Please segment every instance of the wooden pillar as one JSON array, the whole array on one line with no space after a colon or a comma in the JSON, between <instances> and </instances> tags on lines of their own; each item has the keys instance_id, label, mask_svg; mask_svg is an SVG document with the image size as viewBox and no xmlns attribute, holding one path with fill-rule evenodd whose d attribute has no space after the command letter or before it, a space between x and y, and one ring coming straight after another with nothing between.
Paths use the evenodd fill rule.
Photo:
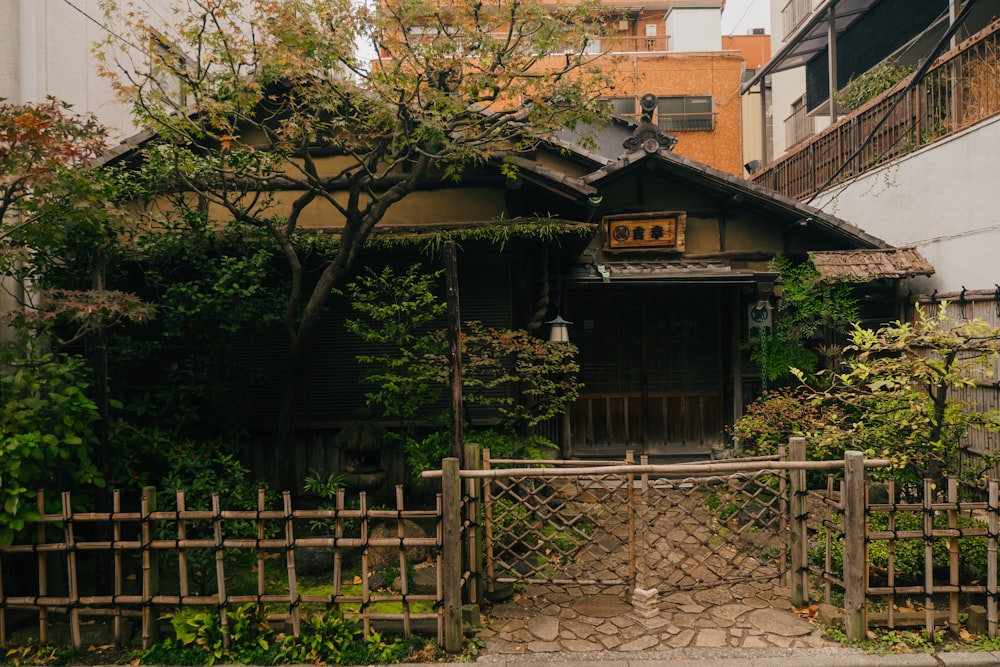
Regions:
<instances>
[{"instance_id":1,"label":"wooden pillar","mask_svg":"<svg viewBox=\"0 0 1000 667\"><path fill-rule=\"evenodd\" d=\"M46 552L39 551L37 557L39 596L44 597L49 594L48 583L49 572ZM38 619L39 623L39 634L38 638L41 645L49 645L49 620L48 610L44 607L39 609ZM43 544L47 541L46 530L47 524L40 521L36 527L36 538L39 545ZM39 517L44 517L45 513L44 491L39 490L36 497L36 505Z\"/></svg>"},{"instance_id":2,"label":"wooden pillar","mask_svg":"<svg viewBox=\"0 0 1000 667\"><path fill-rule=\"evenodd\" d=\"M928 637L932 637L934 629L936 608L933 594L934 588L934 565L933 542L930 538L933 534L934 527L933 523L934 511L933 507L935 491L934 481L930 479L924 479L923 504L924 565L925 613L925 624Z\"/></svg>"},{"instance_id":3,"label":"wooden pillar","mask_svg":"<svg viewBox=\"0 0 1000 667\"><path fill-rule=\"evenodd\" d=\"M845 477L842 500L844 511L843 526L844 530L843 564L845 629L848 640L863 640L867 634L866 584L867 554L865 539L867 530L865 514L865 473L863 453L849 450L845 455Z\"/></svg>"},{"instance_id":4,"label":"wooden pillar","mask_svg":"<svg viewBox=\"0 0 1000 667\"><path fill-rule=\"evenodd\" d=\"M460 653L462 647L461 584L462 545L461 540L461 485L459 459L454 456L442 460L442 580L444 641L445 651L452 654Z\"/></svg>"},{"instance_id":5,"label":"wooden pillar","mask_svg":"<svg viewBox=\"0 0 1000 667\"><path fill-rule=\"evenodd\" d=\"M1000 527L1000 521L998 521L998 512L1000 512L1000 483L995 479L991 479L988 484L988 514L987 518L988 526L987 549L988 556L987 561L987 620L988 634L991 638L997 636L998 621L997 596L998 591L997 580L997 532Z\"/></svg>"},{"instance_id":6,"label":"wooden pillar","mask_svg":"<svg viewBox=\"0 0 1000 667\"><path fill-rule=\"evenodd\" d=\"M78 650L82 648L79 606L78 572L77 567L75 534L72 519L72 506L70 492L62 492L62 511L64 531L64 539L66 551L69 598L70 627L72 644L73 648Z\"/></svg>"},{"instance_id":7,"label":"wooden pillar","mask_svg":"<svg viewBox=\"0 0 1000 667\"><path fill-rule=\"evenodd\" d=\"M468 563L471 575L467 602L479 604L484 597L485 589L484 564L483 499L482 489L484 484L482 480L470 477L467 481L467 488L466 493L469 500L466 520L469 527L467 540L468 552ZM475 443L467 443L465 447L465 462L468 469L479 470L483 469L483 458L481 445Z\"/></svg>"},{"instance_id":8,"label":"wooden pillar","mask_svg":"<svg viewBox=\"0 0 1000 667\"><path fill-rule=\"evenodd\" d=\"M158 622L158 615L153 605L153 597L159 594L159 576L158 555L151 545L153 538L153 530L150 517L152 513L157 511L157 495L156 488L152 486L142 487L141 506L141 537L142 577L143 581L142 592L142 646L145 650L159 641Z\"/></svg>"},{"instance_id":9,"label":"wooden pillar","mask_svg":"<svg viewBox=\"0 0 1000 667\"><path fill-rule=\"evenodd\" d=\"M444 248L446 269L449 360L451 395L451 454L461 462L463 454L462 433L462 381L460 332L461 324L456 249L455 242L451 240L445 242Z\"/></svg>"},{"instance_id":10,"label":"wooden pillar","mask_svg":"<svg viewBox=\"0 0 1000 667\"><path fill-rule=\"evenodd\" d=\"M807 531L804 507L806 488L806 470L789 470L790 489L789 510L789 518L791 545L790 563L791 567L791 601L794 606L803 606L807 604L809 587L808 582L807 552L808 548ZM791 437L789 441L788 461L806 461L806 440L802 437Z\"/></svg>"}]
</instances>

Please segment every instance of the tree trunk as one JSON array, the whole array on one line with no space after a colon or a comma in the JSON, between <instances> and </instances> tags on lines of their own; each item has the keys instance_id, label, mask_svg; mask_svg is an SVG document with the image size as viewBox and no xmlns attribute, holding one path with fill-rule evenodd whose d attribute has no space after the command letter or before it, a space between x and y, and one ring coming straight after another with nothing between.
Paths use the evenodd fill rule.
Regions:
<instances>
[{"instance_id":1,"label":"tree trunk","mask_svg":"<svg viewBox=\"0 0 1000 667\"><path fill-rule=\"evenodd\" d=\"M944 358L944 371L938 382L930 391L933 403L933 421L930 436L931 443L940 443L944 433L947 403L949 390L946 378L957 357L957 352L950 352ZM938 483L943 482L943 467L939 461L932 460L925 473L927 477Z\"/></svg>"},{"instance_id":2,"label":"tree trunk","mask_svg":"<svg viewBox=\"0 0 1000 667\"><path fill-rule=\"evenodd\" d=\"M298 452L296 414L297 407L303 394L305 352L301 348L301 337L289 342L285 381L279 411L276 439L277 465L278 479L284 490L289 490L293 500L297 500L301 481L298 475Z\"/></svg>"}]
</instances>

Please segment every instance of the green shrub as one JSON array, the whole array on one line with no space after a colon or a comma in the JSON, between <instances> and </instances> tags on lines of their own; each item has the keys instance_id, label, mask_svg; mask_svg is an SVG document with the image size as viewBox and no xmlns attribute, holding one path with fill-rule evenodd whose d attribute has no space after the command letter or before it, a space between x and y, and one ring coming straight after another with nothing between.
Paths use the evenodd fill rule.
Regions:
<instances>
[{"instance_id":1,"label":"green shrub","mask_svg":"<svg viewBox=\"0 0 1000 667\"><path fill-rule=\"evenodd\" d=\"M149 665L178 666L197 666L209 664L209 655L203 648L193 645L187 645L180 641L172 638L168 638L154 645L133 655L133 660L138 660L139 664Z\"/></svg>"},{"instance_id":2,"label":"green shrub","mask_svg":"<svg viewBox=\"0 0 1000 667\"><path fill-rule=\"evenodd\" d=\"M897 539L893 547L894 557L894 586L922 585L925 580L925 544L923 538ZM987 572L987 538L983 536L959 538L959 575L961 581L969 583L985 581ZM889 540L869 540L868 548L869 580L871 586L888 586ZM816 542L809 552L810 565L823 566L825 556L827 528L821 525L816 534ZM895 531L918 531L922 529L923 517L917 513L901 512L896 514ZM946 538L934 539L932 549L934 568L948 568L950 563L949 542ZM831 568L834 573L843 573L843 542L838 536L839 531L835 531L831 547ZM874 512L868 518L869 532L888 531L888 513ZM958 516L958 527L965 530L986 528L985 522L965 516ZM940 530L948 527L948 515L938 514L933 517L933 528Z\"/></svg>"},{"instance_id":3,"label":"green shrub","mask_svg":"<svg viewBox=\"0 0 1000 667\"><path fill-rule=\"evenodd\" d=\"M911 65L899 65L891 58L880 63L869 71L856 76L852 76L844 88L834 94L834 98L839 105L849 110L857 109L870 100L893 87L911 73L915 71L915 67Z\"/></svg>"},{"instance_id":4,"label":"green shrub","mask_svg":"<svg viewBox=\"0 0 1000 667\"><path fill-rule=\"evenodd\" d=\"M30 342L19 340L0 344L0 482L0 547L9 545L30 519L38 518L34 500L37 489L91 491L104 485L104 480L94 461L98 441L92 426L99 418L97 406L87 394L89 388L84 361L76 357L38 352Z\"/></svg>"},{"instance_id":5,"label":"green shrub","mask_svg":"<svg viewBox=\"0 0 1000 667\"><path fill-rule=\"evenodd\" d=\"M360 632L355 618L345 618L341 610L334 608L320 614L311 614L304 617L301 622L301 631L299 636L286 636L280 646L276 657L279 664L337 664L341 662L345 652L355 641Z\"/></svg>"},{"instance_id":6,"label":"green shrub","mask_svg":"<svg viewBox=\"0 0 1000 667\"><path fill-rule=\"evenodd\" d=\"M218 610L184 609L176 613L167 615L174 629L176 640L182 646L200 651L204 658L203 664L211 665L221 662L249 664L271 664L272 660L269 655L273 633L267 622L266 608L253 604L246 604L229 610L227 616L227 628L224 632ZM163 652L167 653L172 646L168 646Z\"/></svg>"},{"instance_id":7,"label":"green shrub","mask_svg":"<svg viewBox=\"0 0 1000 667\"><path fill-rule=\"evenodd\" d=\"M185 609L166 616L173 626L176 638L169 638L132 656L140 664L171 665L212 665L220 663L259 665L305 664L389 664L401 662L411 655L426 649L428 643L423 638L390 639L377 632L372 632L362 642L361 631L355 618L348 618L338 609L304 615L301 621L299 636L277 634L267 625L267 609L250 603L228 610L228 647L225 642L219 612L214 609Z\"/></svg>"},{"instance_id":8,"label":"green shrub","mask_svg":"<svg viewBox=\"0 0 1000 667\"><path fill-rule=\"evenodd\" d=\"M731 434L738 439L742 452L747 455L771 455L777 453L778 447L786 443L792 435L805 435L814 423L823 418L830 418L832 410L827 410L824 415L816 404L806 399L806 393L801 387L792 387L767 392L747 407L742 417L738 419L730 429Z\"/></svg>"}]
</instances>

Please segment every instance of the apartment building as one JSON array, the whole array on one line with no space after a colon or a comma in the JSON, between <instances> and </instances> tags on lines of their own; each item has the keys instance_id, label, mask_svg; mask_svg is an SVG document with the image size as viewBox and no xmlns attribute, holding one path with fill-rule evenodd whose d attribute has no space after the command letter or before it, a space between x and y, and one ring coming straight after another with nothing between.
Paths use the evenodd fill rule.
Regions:
<instances>
[{"instance_id":1,"label":"apartment building","mask_svg":"<svg viewBox=\"0 0 1000 667\"><path fill-rule=\"evenodd\" d=\"M831 210L895 245L916 245L938 271L910 286L914 293L960 296L964 285L967 298L974 285L993 294L996 281L986 240L994 234L987 182L1000 140L1000 96L996 92L999 0L977 0L772 0L772 23L781 33L774 57L743 85L744 94L768 79L774 126L768 141L776 159L754 175L754 181L795 198ZM912 70L912 74L853 110L838 102L838 91L887 62Z\"/></svg>"},{"instance_id":2,"label":"apartment building","mask_svg":"<svg viewBox=\"0 0 1000 667\"><path fill-rule=\"evenodd\" d=\"M742 174L744 158L741 142L741 100L738 92L745 67L745 55L738 44L723 45L721 18L724 0L661 0L641 5L626 5L619 2L605 2L613 16L607 40L599 46L602 51L618 56L615 89L609 92L609 100L616 114L633 119L638 119L640 97L651 93L658 98L653 120L661 130L671 134L678 139L674 152L735 175Z\"/></svg>"},{"instance_id":3,"label":"apartment building","mask_svg":"<svg viewBox=\"0 0 1000 667\"><path fill-rule=\"evenodd\" d=\"M989 0L772 0L772 23L778 43L774 57L743 85L745 95L760 83L769 82L774 126L769 141L775 158L752 176L754 182L843 218L896 247L913 247L935 267L934 275L913 277L899 284L902 300L935 308L946 300L952 316L1000 321L1000 289L993 251L1000 246L1000 230L994 210L995 165L1000 135L1000 1ZM851 80L871 81L888 63L912 71L896 84L849 109L838 92L849 89ZM996 406L996 389L984 386L975 390L969 400ZM1000 445L984 434L972 434L971 448L996 450Z\"/></svg>"}]
</instances>

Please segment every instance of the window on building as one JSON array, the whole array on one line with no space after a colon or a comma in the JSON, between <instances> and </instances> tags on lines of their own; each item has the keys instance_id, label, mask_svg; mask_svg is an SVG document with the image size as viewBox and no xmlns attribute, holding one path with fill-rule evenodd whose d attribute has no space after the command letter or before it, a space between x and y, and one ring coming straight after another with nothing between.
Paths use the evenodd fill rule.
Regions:
<instances>
[{"instance_id":1,"label":"window on building","mask_svg":"<svg viewBox=\"0 0 1000 667\"><path fill-rule=\"evenodd\" d=\"M784 37L788 37L812 13L813 5L813 0L789 0L782 10L783 33Z\"/></svg>"},{"instance_id":2,"label":"window on building","mask_svg":"<svg viewBox=\"0 0 1000 667\"><path fill-rule=\"evenodd\" d=\"M672 96L658 98L657 111L659 129L663 131L714 131L714 118L712 96Z\"/></svg>"},{"instance_id":3,"label":"window on building","mask_svg":"<svg viewBox=\"0 0 1000 667\"><path fill-rule=\"evenodd\" d=\"M620 116L628 118L638 118L637 106L635 97L618 97L616 98L608 98L604 101L608 105L611 115Z\"/></svg>"},{"instance_id":4,"label":"window on building","mask_svg":"<svg viewBox=\"0 0 1000 667\"><path fill-rule=\"evenodd\" d=\"M583 53L589 55L598 55L603 53L602 46L602 40L598 37L588 37L584 47Z\"/></svg>"},{"instance_id":5,"label":"window on building","mask_svg":"<svg viewBox=\"0 0 1000 667\"><path fill-rule=\"evenodd\" d=\"M156 85L158 95L162 96L169 105L176 109L184 109L187 104L187 96L182 81L182 77L198 78L198 64L164 35L153 29L152 34L155 39L155 48L152 53L150 66Z\"/></svg>"},{"instance_id":6,"label":"window on building","mask_svg":"<svg viewBox=\"0 0 1000 667\"><path fill-rule=\"evenodd\" d=\"M813 134L814 130L813 119L807 115L806 96L804 95L791 104L791 113L785 121L786 148L796 144Z\"/></svg>"}]
</instances>

